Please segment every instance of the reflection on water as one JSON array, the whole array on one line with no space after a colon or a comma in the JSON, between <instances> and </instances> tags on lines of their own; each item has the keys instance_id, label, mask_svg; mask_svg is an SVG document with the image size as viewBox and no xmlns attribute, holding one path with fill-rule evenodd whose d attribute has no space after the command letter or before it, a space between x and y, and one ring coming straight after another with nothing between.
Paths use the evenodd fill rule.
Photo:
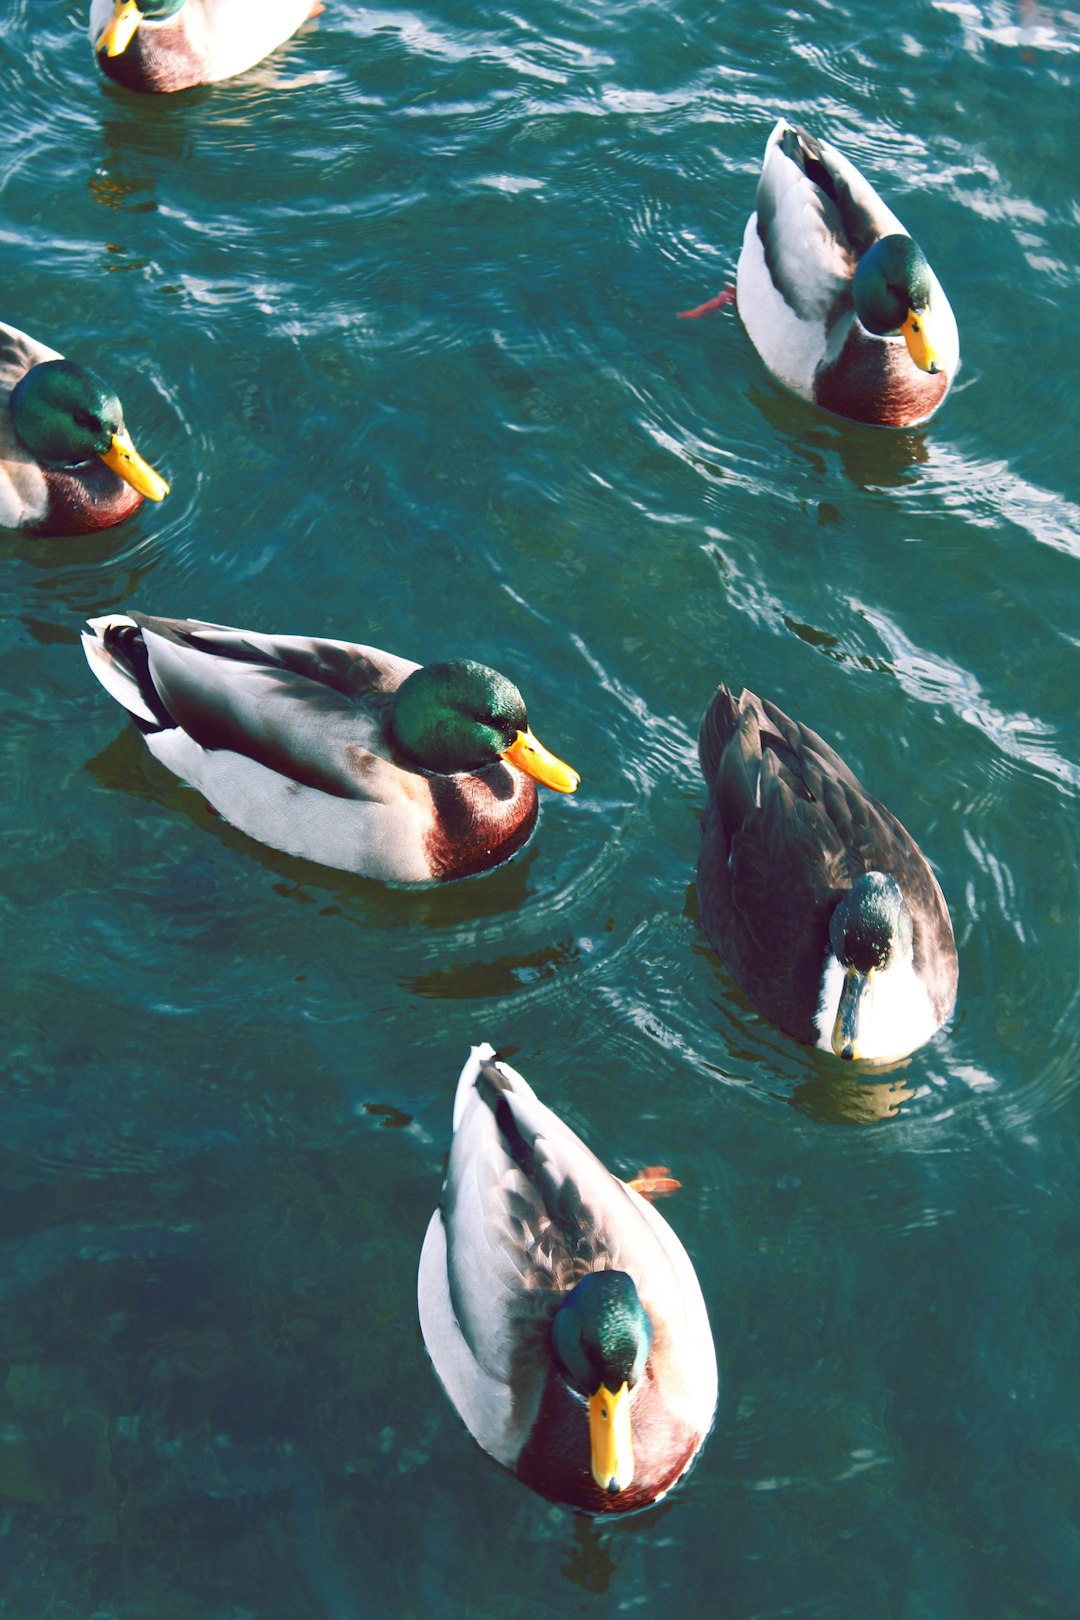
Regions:
<instances>
[{"instance_id":1,"label":"reflection on water","mask_svg":"<svg viewBox=\"0 0 1080 1620\"><path fill-rule=\"evenodd\" d=\"M865 1080L846 1074L820 1073L795 1088L790 1097L791 1105L815 1119L862 1125L876 1125L897 1117L903 1104L915 1096L915 1090L902 1079L882 1080Z\"/></svg>"},{"instance_id":2,"label":"reflection on water","mask_svg":"<svg viewBox=\"0 0 1080 1620\"><path fill-rule=\"evenodd\" d=\"M829 460L836 456L847 480L859 490L887 489L909 485L929 459L928 428L895 430L865 427L829 416L775 384L761 383L749 389L749 398L785 443L792 456L806 460L817 472L823 472Z\"/></svg>"},{"instance_id":3,"label":"reflection on water","mask_svg":"<svg viewBox=\"0 0 1080 1620\"><path fill-rule=\"evenodd\" d=\"M618 1564L610 1551L610 1539L596 1523L581 1516L574 1516L570 1528L570 1542L561 1566L562 1573L567 1580L583 1591L599 1594L607 1593Z\"/></svg>"}]
</instances>

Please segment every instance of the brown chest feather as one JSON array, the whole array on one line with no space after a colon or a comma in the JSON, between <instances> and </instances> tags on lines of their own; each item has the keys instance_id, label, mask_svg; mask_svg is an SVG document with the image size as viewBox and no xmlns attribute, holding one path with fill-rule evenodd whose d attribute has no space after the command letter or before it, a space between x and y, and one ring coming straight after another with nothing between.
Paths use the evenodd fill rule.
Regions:
<instances>
[{"instance_id":1,"label":"brown chest feather","mask_svg":"<svg viewBox=\"0 0 1080 1620\"><path fill-rule=\"evenodd\" d=\"M105 74L127 88L142 92L169 93L204 83L209 66L189 38L182 16L172 21L138 29L126 49L115 58L98 53L98 63Z\"/></svg>"},{"instance_id":2,"label":"brown chest feather","mask_svg":"<svg viewBox=\"0 0 1080 1620\"><path fill-rule=\"evenodd\" d=\"M590 1513L623 1513L646 1507L669 1489L689 1466L701 1440L684 1425L674 1423L661 1402L650 1365L646 1370L645 1385L635 1394L632 1423L635 1471L630 1487L613 1494L599 1488L591 1472L587 1407L572 1397L554 1372L548 1376L536 1421L516 1464L516 1473L522 1481L548 1499Z\"/></svg>"},{"instance_id":3,"label":"brown chest feather","mask_svg":"<svg viewBox=\"0 0 1080 1620\"><path fill-rule=\"evenodd\" d=\"M98 460L76 469L45 469L48 504L45 515L39 523L29 526L32 532L55 536L88 533L112 526L135 512L143 503L142 496Z\"/></svg>"},{"instance_id":4,"label":"brown chest feather","mask_svg":"<svg viewBox=\"0 0 1080 1620\"><path fill-rule=\"evenodd\" d=\"M814 397L818 404L845 417L870 424L899 427L923 421L938 407L947 390L950 381L943 373L933 375L920 371L913 363L905 345L871 335L855 321L835 362L818 367L814 382Z\"/></svg>"},{"instance_id":5,"label":"brown chest feather","mask_svg":"<svg viewBox=\"0 0 1080 1620\"><path fill-rule=\"evenodd\" d=\"M470 775L429 777L435 819L426 843L434 880L446 880L489 870L514 854L529 839L537 820L538 804L536 785L530 778L500 762Z\"/></svg>"}]
</instances>

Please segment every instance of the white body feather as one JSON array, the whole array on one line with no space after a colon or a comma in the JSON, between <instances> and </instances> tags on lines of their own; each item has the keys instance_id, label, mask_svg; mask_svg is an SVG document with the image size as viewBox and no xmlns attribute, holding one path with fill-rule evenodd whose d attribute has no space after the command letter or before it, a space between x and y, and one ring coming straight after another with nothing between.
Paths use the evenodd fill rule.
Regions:
<instances>
[{"instance_id":1,"label":"white body feather","mask_svg":"<svg viewBox=\"0 0 1080 1620\"><path fill-rule=\"evenodd\" d=\"M876 971L860 1012L858 1053L859 1061L880 1064L898 1061L929 1041L939 1027L925 986L916 974L910 954L886 970ZM816 1021L819 1048L833 1054L831 1039L845 981L845 969L831 952L827 957L822 978L822 990Z\"/></svg>"},{"instance_id":2,"label":"white body feather","mask_svg":"<svg viewBox=\"0 0 1080 1620\"><path fill-rule=\"evenodd\" d=\"M340 798L292 780L239 753L203 749L179 727L148 734L145 740L152 755L204 797L228 822L260 843L341 871L363 871L363 875L384 882L419 883L431 880L430 865L422 858L423 840L432 819L420 801L406 808L415 836L403 822L403 806Z\"/></svg>"}]
</instances>

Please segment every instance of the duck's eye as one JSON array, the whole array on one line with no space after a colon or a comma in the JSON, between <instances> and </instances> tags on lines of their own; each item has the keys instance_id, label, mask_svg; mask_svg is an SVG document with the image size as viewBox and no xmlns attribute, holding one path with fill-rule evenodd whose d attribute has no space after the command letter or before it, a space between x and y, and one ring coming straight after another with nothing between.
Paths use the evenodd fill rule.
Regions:
<instances>
[{"instance_id":1,"label":"duck's eye","mask_svg":"<svg viewBox=\"0 0 1080 1620\"><path fill-rule=\"evenodd\" d=\"M80 408L74 412L74 419L77 425L96 430L100 425L98 421L91 413L84 409Z\"/></svg>"}]
</instances>

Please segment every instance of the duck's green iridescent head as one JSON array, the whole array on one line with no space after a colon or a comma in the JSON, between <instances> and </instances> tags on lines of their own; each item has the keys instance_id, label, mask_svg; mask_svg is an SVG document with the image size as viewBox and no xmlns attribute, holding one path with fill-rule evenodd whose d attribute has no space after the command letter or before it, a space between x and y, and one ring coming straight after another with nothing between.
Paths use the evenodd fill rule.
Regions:
<instances>
[{"instance_id":1,"label":"duck's green iridescent head","mask_svg":"<svg viewBox=\"0 0 1080 1620\"><path fill-rule=\"evenodd\" d=\"M574 792L580 780L578 773L548 752L529 730L524 702L518 689L499 672L469 659L428 664L412 672L395 692L390 713L390 730L399 748L413 762L432 772L447 773L474 771L502 758L556 791Z\"/></svg>"},{"instance_id":2,"label":"duck's green iridescent head","mask_svg":"<svg viewBox=\"0 0 1080 1620\"><path fill-rule=\"evenodd\" d=\"M50 467L70 467L84 463L96 456L145 497L160 502L169 491L169 485L138 454L125 427L120 402L105 382L89 369L63 358L40 363L25 373L12 392L9 405L12 424L20 441L39 462Z\"/></svg>"},{"instance_id":3,"label":"duck's green iridescent head","mask_svg":"<svg viewBox=\"0 0 1080 1620\"><path fill-rule=\"evenodd\" d=\"M918 244L907 234L897 233L879 238L858 262L854 275L853 295L856 312L865 329L879 336L903 335L914 364L924 372L935 374L944 369L931 301L933 284L930 266Z\"/></svg>"},{"instance_id":4,"label":"duck's green iridescent head","mask_svg":"<svg viewBox=\"0 0 1080 1620\"><path fill-rule=\"evenodd\" d=\"M644 1374L653 1338L652 1326L630 1275L617 1269L588 1273L566 1296L552 1320L551 1342L555 1360L566 1381L588 1403L592 1475L601 1489L615 1493L628 1487L634 1478L634 1463L631 1428L630 1394Z\"/></svg>"},{"instance_id":5,"label":"duck's green iridescent head","mask_svg":"<svg viewBox=\"0 0 1080 1620\"><path fill-rule=\"evenodd\" d=\"M114 0L113 11L108 22L95 42L95 49L98 53L113 57L121 55L130 43L142 20L161 21L176 14L186 5L186 0L140 0L137 5L134 0Z\"/></svg>"}]
</instances>

